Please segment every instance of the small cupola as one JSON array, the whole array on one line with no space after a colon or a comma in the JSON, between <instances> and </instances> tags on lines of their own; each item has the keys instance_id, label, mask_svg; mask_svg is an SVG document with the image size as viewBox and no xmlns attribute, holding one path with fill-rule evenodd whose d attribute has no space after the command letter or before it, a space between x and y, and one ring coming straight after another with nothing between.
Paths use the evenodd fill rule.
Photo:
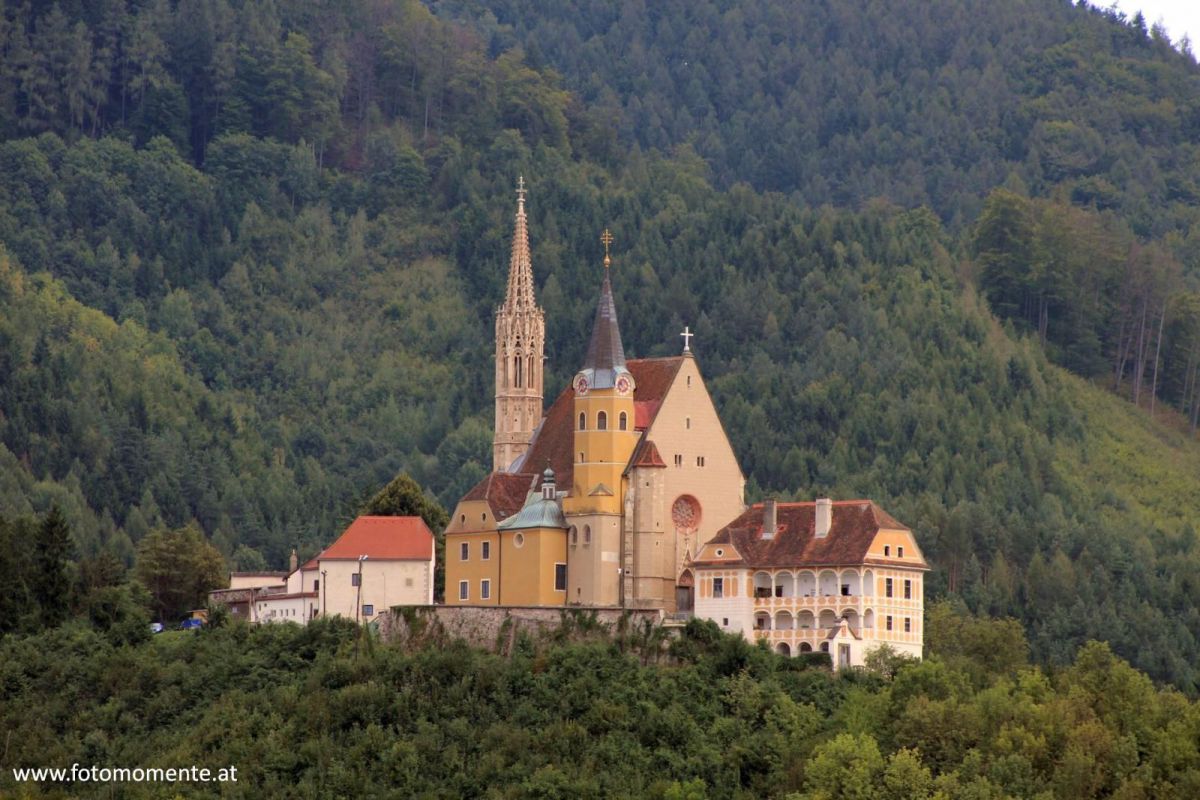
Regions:
<instances>
[{"instance_id":1,"label":"small cupola","mask_svg":"<svg viewBox=\"0 0 1200 800\"><path fill-rule=\"evenodd\" d=\"M542 475L542 482L541 486L542 496L544 500L556 500L556 492L555 473L548 465Z\"/></svg>"}]
</instances>

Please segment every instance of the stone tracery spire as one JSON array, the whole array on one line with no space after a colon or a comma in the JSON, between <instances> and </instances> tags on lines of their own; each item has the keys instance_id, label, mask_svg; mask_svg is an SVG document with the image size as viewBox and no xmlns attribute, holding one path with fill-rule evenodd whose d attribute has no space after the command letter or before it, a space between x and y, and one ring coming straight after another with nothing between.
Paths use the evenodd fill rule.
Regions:
<instances>
[{"instance_id":1,"label":"stone tracery spire","mask_svg":"<svg viewBox=\"0 0 1200 800\"><path fill-rule=\"evenodd\" d=\"M525 184L522 176L518 182L518 204L515 220L509 272L505 299L496 314L495 357L495 420L493 448L493 469L499 471L511 470L528 449L535 428L541 420L543 396L543 356L545 332L544 315L535 300L525 202Z\"/></svg>"},{"instance_id":2,"label":"stone tracery spire","mask_svg":"<svg viewBox=\"0 0 1200 800\"><path fill-rule=\"evenodd\" d=\"M518 182L518 207L516 212L505 307L510 310L536 308L526 214L524 205L525 195L523 175Z\"/></svg>"}]
</instances>

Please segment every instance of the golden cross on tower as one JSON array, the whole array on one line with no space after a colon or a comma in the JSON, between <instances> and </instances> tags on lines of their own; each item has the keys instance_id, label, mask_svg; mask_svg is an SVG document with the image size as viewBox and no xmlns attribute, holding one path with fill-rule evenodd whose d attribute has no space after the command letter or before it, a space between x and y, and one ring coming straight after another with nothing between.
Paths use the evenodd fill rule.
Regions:
<instances>
[{"instance_id":1,"label":"golden cross on tower","mask_svg":"<svg viewBox=\"0 0 1200 800\"><path fill-rule=\"evenodd\" d=\"M523 176L519 176L518 183L518 201L523 202L525 198L525 184Z\"/></svg>"},{"instance_id":2,"label":"golden cross on tower","mask_svg":"<svg viewBox=\"0 0 1200 800\"><path fill-rule=\"evenodd\" d=\"M610 231L606 227L600 238L601 242L604 244L605 252L604 264L607 269L610 265L611 261L609 251L609 247L613 241L613 237Z\"/></svg>"}]
</instances>

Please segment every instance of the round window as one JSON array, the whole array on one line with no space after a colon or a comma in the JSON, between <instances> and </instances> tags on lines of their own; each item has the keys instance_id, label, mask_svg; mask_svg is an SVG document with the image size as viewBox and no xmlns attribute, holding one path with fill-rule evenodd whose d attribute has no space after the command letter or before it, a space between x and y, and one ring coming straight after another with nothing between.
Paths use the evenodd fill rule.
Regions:
<instances>
[{"instance_id":1,"label":"round window","mask_svg":"<svg viewBox=\"0 0 1200 800\"><path fill-rule=\"evenodd\" d=\"M514 537L514 546L519 548L523 546L524 542L524 537L523 533L517 532Z\"/></svg>"},{"instance_id":2,"label":"round window","mask_svg":"<svg viewBox=\"0 0 1200 800\"><path fill-rule=\"evenodd\" d=\"M725 554L724 553L723 549L718 549L715 550L715 552L716 556L721 557Z\"/></svg>"},{"instance_id":3,"label":"round window","mask_svg":"<svg viewBox=\"0 0 1200 800\"><path fill-rule=\"evenodd\" d=\"M677 529L686 530L694 530L698 527L701 516L700 504L692 495L682 495L673 502L671 513L673 523Z\"/></svg>"}]
</instances>

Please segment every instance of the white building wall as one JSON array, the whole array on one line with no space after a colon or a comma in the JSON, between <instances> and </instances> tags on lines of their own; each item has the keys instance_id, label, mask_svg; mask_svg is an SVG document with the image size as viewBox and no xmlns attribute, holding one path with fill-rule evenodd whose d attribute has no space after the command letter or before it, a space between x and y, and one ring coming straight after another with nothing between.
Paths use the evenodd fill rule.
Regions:
<instances>
[{"instance_id":1,"label":"white building wall","mask_svg":"<svg viewBox=\"0 0 1200 800\"><path fill-rule=\"evenodd\" d=\"M290 596L274 597L268 595L258 597L255 602L254 616L255 622L266 623L292 622L302 625L306 624L317 609L317 597L294 597Z\"/></svg>"},{"instance_id":2,"label":"white building wall","mask_svg":"<svg viewBox=\"0 0 1200 800\"><path fill-rule=\"evenodd\" d=\"M424 561L376 560L366 559L362 564L361 596L353 578L359 571L359 562L354 560L321 560L319 568L324 584L320 590L318 599L324 614L331 616L337 615L352 619L356 619L356 605L371 606L371 615L358 614L358 620L367 622L371 621L394 605L431 605L433 601L433 583L434 559Z\"/></svg>"}]
</instances>

